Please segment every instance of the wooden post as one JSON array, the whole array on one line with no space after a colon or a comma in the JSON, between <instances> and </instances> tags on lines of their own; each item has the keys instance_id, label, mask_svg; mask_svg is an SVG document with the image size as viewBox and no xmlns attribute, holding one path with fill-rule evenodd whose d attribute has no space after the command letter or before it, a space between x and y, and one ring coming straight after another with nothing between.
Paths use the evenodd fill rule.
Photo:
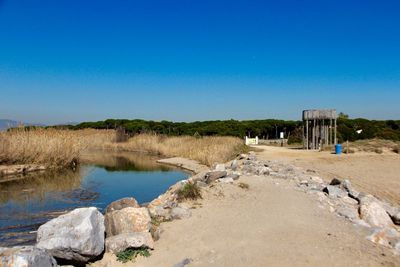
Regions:
<instances>
[{"instance_id":1,"label":"wooden post","mask_svg":"<svg viewBox=\"0 0 400 267\"><path fill-rule=\"evenodd\" d=\"M309 123L307 119L306 124L306 148L308 151L309 147Z\"/></svg>"},{"instance_id":2,"label":"wooden post","mask_svg":"<svg viewBox=\"0 0 400 267\"><path fill-rule=\"evenodd\" d=\"M329 144L330 146L333 142L332 141L332 119L330 119L329 130Z\"/></svg>"},{"instance_id":3,"label":"wooden post","mask_svg":"<svg viewBox=\"0 0 400 267\"><path fill-rule=\"evenodd\" d=\"M334 145L338 144L337 143L337 121L338 120L334 119Z\"/></svg>"},{"instance_id":4,"label":"wooden post","mask_svg":"<svg viewBox=\"0 0 400 267\"><path fill-rule=\"evenodd\" d=\"M320 120L317 120L317 133L316 146L317 144L316 149L319 149L320 146L321 132Z\"/></svg>"},{"instance_id":5,"label":"wooden post","mask_svg":"<svg viewBox=\"0 0 400 267\"><path fill-rule=\"evenodd\" d=\"M318 143L319 135L319 124L318 120L316 120L316 124L315 139L315 149L318 149L318 145L319 141Z\"/></svg>"},{"instance_id":6,"label":"wooden post","mask_svg":"<svg viewBox=\"0 0 400 267\"><path fill-rule=\"evenodd\" d=\"M326 145L329 145L329 127L327 124L325 127L326 140L325 141Z\"/></svg>"},{"instance_id":7,"label":"wooden post","mask_svg":"<svg viewBox=\"0 0 400 267\"><path fill-rule=\"evenodd\" d=\"M313 142L312 140L313 146L312 144L314 151L316 148L316 121L314 118L313 125L313 131L312 129L313 135Z\"/></svg>"}]
</instances>

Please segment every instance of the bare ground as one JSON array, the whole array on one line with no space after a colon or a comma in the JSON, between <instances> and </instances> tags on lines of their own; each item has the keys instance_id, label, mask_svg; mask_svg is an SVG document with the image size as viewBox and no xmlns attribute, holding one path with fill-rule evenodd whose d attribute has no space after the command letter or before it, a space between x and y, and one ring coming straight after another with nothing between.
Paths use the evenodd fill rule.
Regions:
<instances>
[{"instance_id":1,"label":"bare ground","mask_svg":"<svg viewBox=\"0 0 400 267\"><path fill-rule=\"evenodd\" d=\"M357 226L319 206L313 195L308 195L295 189L292 181L281 180L270 177L242 176L239 181L246 183L250 186L249 190L239 188L237 182L233 184L218 184L203 191L203 199L191 205L198 208L193 209L191 218L161 224L164 230L150 258L140 258L135 262L124 264L117 262L115 256L107 253L101 262L97 262L94 266L174 266L185 258L189 258L193 260L189 266L400 266L400 257L394 255L389 251L366 240L366 230Z\"/></svg>"},{"instance_id":2,"label":"bare ground","mask_svg":"<svg viewBox=\"0 0 400 267\"><path fill-rule=\"evenodd\" d=\"M393 204L400 206L400 155L395 153L387 152L382 154L361 152L357 152L354 154L343 154L339 156L328 152L308 151L287 148L266 146L259 146L263 151L258 153L261 159L276 160L291 163L300 167L317 171L320 176L326 180L336 178L349 179L357 190L370 193Z\"/></svg>"}]
</instances>

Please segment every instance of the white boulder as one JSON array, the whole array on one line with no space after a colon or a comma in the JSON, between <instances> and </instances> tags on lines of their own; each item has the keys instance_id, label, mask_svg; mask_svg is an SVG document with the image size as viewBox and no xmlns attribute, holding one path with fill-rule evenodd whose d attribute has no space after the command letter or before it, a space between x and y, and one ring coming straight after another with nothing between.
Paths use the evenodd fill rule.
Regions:
<instances>
[{"instance_id":1,"label":"white boulder","mask_svg":"<svg viewBox=\"0 0 400 267\"><path fill-rule=\"evenodd\" d=\"M37 246L38 248L47 250L50 254L56 258L62 259L75 262L86 262L99 256L104 250L104 234L105 230L104 223L104 216L94 207L88 208L79 208L57 218L51 220L45 224L39 227L37 235Z\"/></svg>"}]
</instances>

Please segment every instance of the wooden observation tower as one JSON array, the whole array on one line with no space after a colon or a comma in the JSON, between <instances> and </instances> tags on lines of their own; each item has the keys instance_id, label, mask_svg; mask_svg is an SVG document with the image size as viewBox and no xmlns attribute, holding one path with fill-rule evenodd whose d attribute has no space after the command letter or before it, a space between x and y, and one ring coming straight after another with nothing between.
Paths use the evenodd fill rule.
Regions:
<instances>
[{"instance_id":1,"label":"wooden observation tower","mask_svg":"<svg viewBox=\"0 0 400 267\"><path fill-rule=\"evenodd\" d=\"M303 149L318 149L326 145L337 145L337 118L338 118L336 110L332 109L330 110L303 110L303 122L304 126L303 135Z\"/></svg>"}]
</instances>

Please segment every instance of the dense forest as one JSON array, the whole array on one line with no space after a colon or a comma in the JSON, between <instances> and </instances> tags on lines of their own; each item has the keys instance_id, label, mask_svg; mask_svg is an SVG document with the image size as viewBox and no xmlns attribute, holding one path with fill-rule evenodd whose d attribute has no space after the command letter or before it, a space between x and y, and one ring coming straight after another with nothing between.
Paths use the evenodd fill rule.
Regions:
<instances>
[{"instance_id":1,"label":"dense forest","mask_svg":"<svg viewBox=\"0 0 400 267\"><path fill-rule=\"evenodd\" d=\"M338 121L338 136L339 142L347 141L352 141L364 139L370 139L374 138L385 139L389 140L400 141L400 120L390 120L382 121L362 119L362 118L355 119L339 118ZM359 135L357 132L357 130L363 130Z\"/></svg>"},{"instance_id":2,"label":"dense forest","mask_svg":"<svg viewBox=\"0 0 400 267\"><path fill-rule=\"evenodd\" d=\"M279 132L285 132L287 135L301 126L301 122L295 121L271 120L259 120L239 121L235 120L215 121L177 122L163 121L159 122L140 120L129 120L107 119L109 120L94 122L85 122L72 127L72 129L94 128L99 129L114 129L122 127L129 133L133 134L140 133L149 133L149 132L176 136L181 135L189 135L210 136L214 135L225 136L235 136L239 137L250 136L258 136L261 138L276 138L279 134Z\"/></svg>"},{"instance_id":3,"label":"dense forest","mask_svg":"<svg viewBox=\"0 0 400 267\"><path fill-rule=\"evenodd\" d=\"M114 129L122 127L131 135L139 133L154 133L170 135L183 135L206 136L214 135L243 137L247 135L252 137L257 136L266 139L273 139L278 137L280 132L285 132L285 137L289 137L289 142L301 142L302 138L302 121L289 121L269 119L265 120L250 120L242 121L234 120L214 121L178 122L162 121L158 122L154 121L118 119L107 119L109 120L94 122L84 122L74 126L65 126L71 129L96 128L94 129ZM347 140L352 141L363 139L379 138L400 141L400 120L390 120L382 121L362 119L350 119L342 113L338 120L338 138L340 143ZM360 134L356 132L362 130Z\"/></svg>"}]
</instances>

